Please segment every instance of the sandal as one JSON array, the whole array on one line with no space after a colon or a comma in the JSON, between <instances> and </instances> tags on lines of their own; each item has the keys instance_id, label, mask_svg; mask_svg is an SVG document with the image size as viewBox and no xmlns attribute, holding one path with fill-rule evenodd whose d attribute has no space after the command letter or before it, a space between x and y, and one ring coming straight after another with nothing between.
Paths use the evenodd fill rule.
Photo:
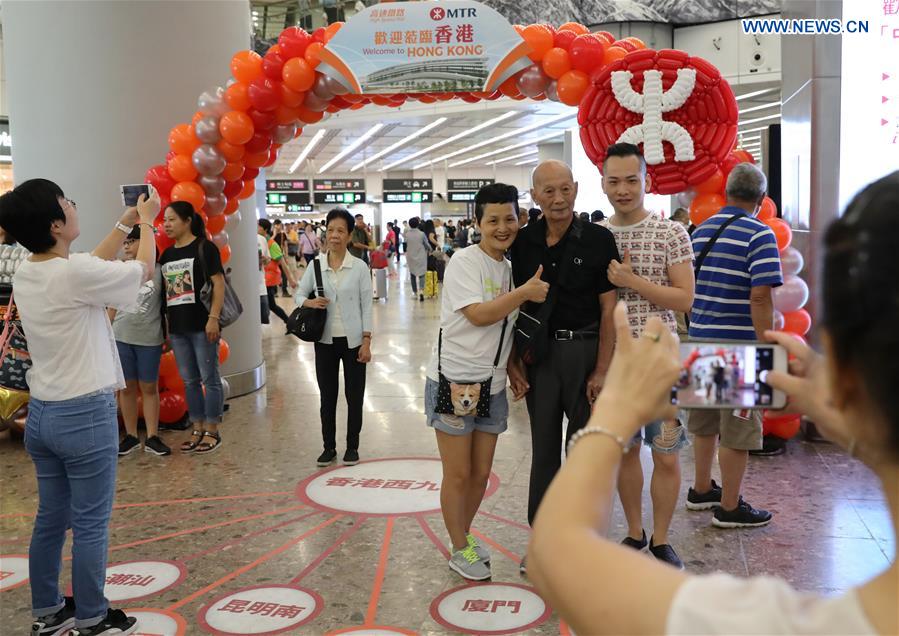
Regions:
<instances>
[{"instance_id":1,"label":"sandal","mask_svg":"<svg viewBox=\"0 0 899 636\"><path fill-rule=\"evenodd\" d=\"M221 434L217 432L203 431L203 437L209 437L216 441L211 443L203 442L198 445L196 449L196 454L206 454L216 451L222 444Z\"/></svg>"},{"instance_id":2,"label":"sandal","mask_svg":"<svg viewBox=\"0 0 899 636\"><path fill-rule=\"evenodd\" d=\"M191 438L189 440L182 443L180 449L182 453L190 453L196 450L203 438L204 434L203 430L194 429L191 434Z\"/></svg>"}]
</instances>

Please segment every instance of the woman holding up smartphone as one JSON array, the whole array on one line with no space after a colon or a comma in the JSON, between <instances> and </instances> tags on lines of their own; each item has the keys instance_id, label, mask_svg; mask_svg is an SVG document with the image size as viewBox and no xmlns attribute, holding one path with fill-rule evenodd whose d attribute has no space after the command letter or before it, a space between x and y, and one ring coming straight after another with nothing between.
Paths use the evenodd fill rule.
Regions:
<instances>
[{"instance_id":1,"label":"woman holding up smartphone","mask_svg":"<svg viewBox=\"0 0 899 636\"><path fill-rule=\"evenodd\" d=\"M218 428L223 419L224 399L218 357L220 334L219 318L224 301L224 272L218 248L207 240L204 221L189 202L175 201L164 210L164 229L167 236L176 242L159 257L165 286L165 298L169 337L181 377L184 381L189 417L193 427L191 437L181 445L181 452L203 454L214 452L222 445L222 439ZM200 299L200 292L209 280L213 285L212 307L208 311Z\"/></svg>"},{"instance_id":2,"label":"woman holding up smartphone","mask_svg":"<svg viewBox=\"0 0 899 636\"><path fill-rule=\"evenodd\" d=\"M425 392L425 410L428 426L434 428L443 466L441 508L452 545L449 567L468 580L483 580L490 577L490 556L471 533L471 526L484 495L491 470L498 435L507 429L506 366L512 343L512 331L518 309L525 301L544 302L550 285L540 280L541 269L523 287L512 290L511 264L503 257L518 234L518 193L514 186L496 183L486 186L476 194L475 213L482 235L481 243L458 251L447 267L442 298L440 332L427 373Z\"/></svg>"},{"instance_id":3,"label":"woman holding up smartphone","mask_svg":"<svg viewBox=\"0 0 899 636\"><path fill-rule=\"evenodd\" d=\"M114 391L126 387L106 307L126 308L136 303L141 286L151 278L155 264L155 243L152 224L161 204L154 190L148 199L142 194L135 208L127 208L116 225L91 254L71 254L71 246L80 234L78 209L57 184L44 179L30 179L0 197L0 227L33 254L18 269L13 280L15 299L27 337L32 366L28 374L30 397L24 444L34 463L38 480L39 504L29 551L29 573L34 621L31 634L62 634L73 628L79 636L133 632L137 619L109 606L104 593L110 518L115 494L118 440L117 410ZM68 528L73 528L72 579L74 597L62 597L59 585L63 549ZM115 259L132 226L140 228L136 259L124 263Z\"/></svg>"}]
</instances>

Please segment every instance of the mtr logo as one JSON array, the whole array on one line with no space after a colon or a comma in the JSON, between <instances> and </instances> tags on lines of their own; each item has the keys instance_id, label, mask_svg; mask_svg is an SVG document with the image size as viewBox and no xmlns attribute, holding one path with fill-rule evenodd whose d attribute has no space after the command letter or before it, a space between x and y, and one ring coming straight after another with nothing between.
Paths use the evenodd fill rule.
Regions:
<instances>
[{"instance_id":1,"label":"mtr logo","mask_svg":"<svg viewBox=\"0 0 899 636\"><path fill-rule=\"evenodd\" d=\"M429 14L432 20L439 21L448 18L464 18L477 17L477 10L473 8L445 9L442 7L434 7Z\"/></svg>"}]
</instances>

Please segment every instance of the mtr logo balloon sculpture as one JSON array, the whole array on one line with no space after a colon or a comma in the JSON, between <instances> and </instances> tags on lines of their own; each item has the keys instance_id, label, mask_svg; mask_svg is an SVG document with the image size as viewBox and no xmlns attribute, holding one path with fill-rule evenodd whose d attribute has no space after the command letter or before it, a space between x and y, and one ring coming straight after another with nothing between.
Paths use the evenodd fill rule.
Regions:
<instances>
[{"instance_id":1,"label":"mtr logo balloon sculpture","mask_svg":"<svg viewBox=\"0 0 899 636\"><path fill-rule=\"evenodd\" d=\"M723 189L728 172L740 161L754 161L749 153L735 147L739 111L731 88L716 68L704 60L676 50L649 50L637 37L618 40L608 32L592 33L582 24L513 26L520 36L530 64L507 77L496 90L375 94L352 94L345 84L317 69L323 58L334 59L325 48L344 26L339 22L310 33L294 26L284 30L263 57L252 51L241 51L232 56L228 86L204 91L190 123L177 124L169 134L170 151L164 163L149 168L145 177L160 193L164 210L169 201L188 200L205 219L210 239L219 247L224 264L231 257L227 227L239 221L238 201L252 196L258 171L275 163L281 146L302 134L302 126L316 123L335 112L360 109L370 103L395 108L407 102L429 103L458 99L471 103L501 98L557 101L578 108L581 140L590 159L600 168L607 146L620 140L643 145L654 193L679 195L679 200L689 206L693 223L701 223L724 205ZM808 330L808 316L802 309L801 279L794 279L780 305L789 326L802 335ZM761 217L776 232L781 250L789 246L790 228L778 216L772 201L766 200ZM164 359L164 384L177 388L177 367ZM183 408L164 408L166 420L183 413ZM160 251L171 244L162 232L156 234ZM429 23L449 17L431 12ZM798 253L789 252L793 263Z\"/></svg>"}]
</instances>

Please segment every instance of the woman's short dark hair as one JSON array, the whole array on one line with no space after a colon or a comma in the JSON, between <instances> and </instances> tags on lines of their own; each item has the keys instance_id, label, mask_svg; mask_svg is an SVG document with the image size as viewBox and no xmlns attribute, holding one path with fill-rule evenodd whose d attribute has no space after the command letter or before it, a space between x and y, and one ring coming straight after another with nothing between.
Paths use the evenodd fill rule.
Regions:
<instances>
[{"instance_id":1,"label":"woman's short dark hair","mask_svg":"<svg viewBox=\"0 0 899 636\"><path fill-rule=\"evenodd\" d=\"M333 219L341 219L345 221L347 225L347 231L352 232L355 225L355 218L346 209L340 208L333 208L327 215L325 225L328 226Z\"/></svg>"},{"instance_id":2,"label":"woman's short dark hair","mask_svg":"<svg viewBox=\"0 0 899 636\"><path fill-rule=\"evenodd\" d=\"M32 253L43 253L55 247L56 242L51 233L52 222L60 220L65 224L65 214L58 199L64 197L64 193L55 182L39 178L25 181L14 189L0 196L0 226L19 243Z\"/></svg>"},{"instance_id":3,"label":"woman's short dark hair","mask_svg":"<svg viewBox=\"0 0 899 636\"><path fill-rule=\"evenodd\" d=\"M173 210L178 217L183 221L190 223L190 231L197 239L206 240L206 232L205 223L200 215L194 209L191 203L184 201L175 201L170 203L167 207Z\"/></svg>"},{"instance_id":4,"label":"woman's short dark hair","mask_svg":"<svg viewBox=\"0 0 899 636\"><path fill-rule=\"evenodd\" d=\"M477 193L475 197L475 216L479 224L484 214L484 206L487 204L496 204L509 203L513 204L514 210L517 218L519 213L518 196L517 187L501 183L494 183L482 187Z\"/></svg>"},{"instance_id":5,"label":"woman's short dark hair","mask_svg":"<svg viewBox=\"0 0 899 636\"><path fill-rule=\"evenodd\" d=\"M895 384L899 374L899 293L899 230L896 225L896 214L899 209L899 170L870 185L852 199L843 216L830 225L824 238L825 252L823 267L823 303L822 322L830 336L837 368L855 370L890 426L887 440L894 457L899 457L899 402L895 395Z\"/></svg>"}]
</instances>

